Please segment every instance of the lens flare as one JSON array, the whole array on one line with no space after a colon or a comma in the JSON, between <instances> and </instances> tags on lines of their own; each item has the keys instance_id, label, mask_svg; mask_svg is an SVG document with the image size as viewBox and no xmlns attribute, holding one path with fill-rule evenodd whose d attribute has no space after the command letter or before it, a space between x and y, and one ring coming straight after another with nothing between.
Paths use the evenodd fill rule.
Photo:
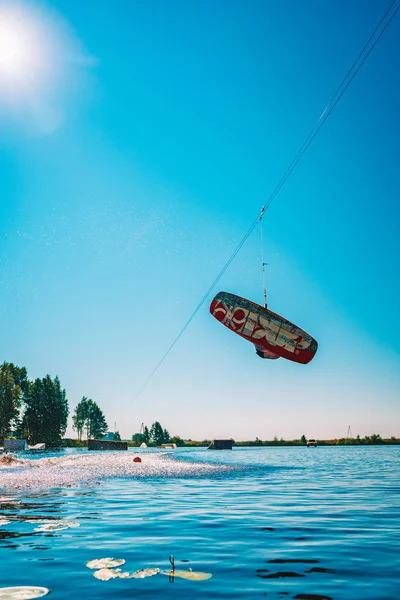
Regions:
<instances>
[{"instance_id":1,"label":"lens flare","mask_svg":"<svg viewBox=\"0 0 400 600\"><path fill-rule=\"evenodd\" d=\"M12 73L15 70L19 70L23 61L26 50L22 36L16 31L8 28L3 24L0 24L0 71Z\"/></svg>"},{"instance_id":2,"label":"lens flare","mask_svg":"<svg viewBox=\"0 0 400 600\"><path fill-rule=\"evenodd\" d=\"M32 134L45 135L53 133L63 122L68 108L78 100L81 101L88 86L88 73L97 63L93 57L87 56L79 39L63 17L50 8L36 5L30 0L0 0L0 120L12 127L13 122L20 124Z\"/></svg>"},{"instance_id":3,"label":"lens flare","mask_svg":"<svg viewBox=\"0 0 400 600\"><path fill-rule=\"evenodd\" d=\"M42 28L28 11L24 14L19 11L14 13L10 10L1 10L0 15L0 89L11 89L23 93L35 90L49 72L51 54L46 46L44 33Z\"/></svg>"}]
</instances>

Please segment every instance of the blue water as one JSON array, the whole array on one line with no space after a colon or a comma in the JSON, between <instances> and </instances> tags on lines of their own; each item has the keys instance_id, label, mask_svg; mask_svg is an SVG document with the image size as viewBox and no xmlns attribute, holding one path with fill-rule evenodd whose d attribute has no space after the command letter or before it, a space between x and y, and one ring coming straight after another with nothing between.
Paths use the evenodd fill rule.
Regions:
<instances>
[{"instance_id":1,"label":"blue water","mask_svg":"<svg viewBox=\"0 0 400 600\"><path fill-rule=\"evenodd\" d=\"M221 463L245 468L178 477L112 478L64 489L48 490L6 490L0 486L0 496L7 494L22 501L19 505L0 504L0 518L12 517L11 523L0 528L0 586L35 585L51 588L51 598L97 600L105 598L224 599L283 598L349 600L396 600L400 598L400 446L378 447L258 448L217 451L179 449L168 454L175 460ZM212 578L206 581L190 581L158 575L144 579L96 580L84 562L97 558L113 557L126 559L123 570L133 571L150 566L168 570L170 554L175 556L175 568L212 573ZM34 525L24 522L34 516L78 521L81 527L52 533L34 532Z\"/></svg>"}]
</instances>

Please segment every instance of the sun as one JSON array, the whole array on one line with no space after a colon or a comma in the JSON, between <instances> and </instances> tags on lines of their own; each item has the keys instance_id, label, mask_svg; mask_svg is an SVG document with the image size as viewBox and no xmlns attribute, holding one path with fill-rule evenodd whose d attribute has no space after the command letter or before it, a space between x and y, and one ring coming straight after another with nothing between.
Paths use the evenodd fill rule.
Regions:
<instances>
[{"instance_id":1,"label":"sun","mask_svg":"<svg viewBox=\"0 0 400 600\"><path fill-rule=\"evenodd\" d=\"M4 23L0 23L0 71L4 74L11 76L20 74L22 72L28 57L28 51L24 39L23 32L13 28Z\"/></svg>"},{"instance_id":2,"label":"sun","mask_svg":"<svg viewBox=\"0 0 400 600\"><path fill-rule=\"evenodd\" d=\"M0 10L0 90L6 88L16 91L21 90L25 92L34 90L46 74L49 64L49 53L46 44L46 36L41 22L26 10L9 10Z\"/></svg>"},{"instance_id":3,"label":"sun","mask_svg":"<svg viewBox=\"0 0 400 600\"><path fill-rule=\"evenodd\" d=\"M0 121L11 124L15 122L21 123L35 133L51 133L57 129L64 120L65 107L75 95L83 79L83 70L88 63L82 44L66 20L53 9L33 0L0 0Z\"/></svg>"}]
</instances>

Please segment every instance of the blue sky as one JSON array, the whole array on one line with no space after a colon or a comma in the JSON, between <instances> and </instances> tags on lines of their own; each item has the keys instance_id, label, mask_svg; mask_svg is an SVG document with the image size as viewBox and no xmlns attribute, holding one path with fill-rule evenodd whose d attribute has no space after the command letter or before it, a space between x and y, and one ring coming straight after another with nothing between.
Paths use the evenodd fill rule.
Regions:
<instances>
[{"instance_id":1,"label":"blue sky","mask_svg":"<svg viewBox=\"0 0 400 600\"><path fill-rule=\"evenodd\" d=\"M49 3L18 3L19 17L33 33L27 38L37 53L37 84L22 89L0 75L0 281L2 289L0 359L26 366L31 378L58 374L73 408L84 394L94 399L125 438L156 419L173 434L196 439L228 436L240 439L306 436L324 438L345 436L349 424L354 434L400 435L399 304L399 188L400 90L398 70L400 16L396 17L266 215L264 225L270 308L302 327L319 341L319 351L309 366L258 359L250 345L225 329L209 316L207 302L140 397L135 396L261 208L385 10L381 2L276 2L90 1L60 0ZM214 292L225 289L262 303L259 231L255 231ZM17 4L4 4L7 15Z\"/></svg>"}]
</instances>

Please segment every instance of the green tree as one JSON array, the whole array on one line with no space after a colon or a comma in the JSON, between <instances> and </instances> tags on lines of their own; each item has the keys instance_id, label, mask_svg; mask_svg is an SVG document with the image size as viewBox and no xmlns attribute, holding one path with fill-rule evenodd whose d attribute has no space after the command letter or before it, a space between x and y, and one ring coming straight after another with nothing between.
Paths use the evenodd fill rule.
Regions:
<instances>
[{"instance_id":1,"label":"green tree","mask_svg":"<svg viewBox=\"0 0 400 600\"><path fill-rule=\"evenodd\" d=\"M91 437L93 437L91 431L91 416L93 409L93 405L94 403L92 399L85 397L84 396L85 399L83 405L83 409L85 417L86 438L88 439Z\"/></svg>"},{"instance_id":2,"label":"green tree","mask_svg":"<svg viewBox=\"0 0 400 600\"><path fill-rule=\"evenodd\" d=\"M44 442L49 447L57 447L61 444L61 440L67 428L67 421L69 410L65 390L62 389L58 377L53 380L48 374L45 378L36 380L30 384L25 400L25 409L23 419L23 423L31 443L35 444L39 442Z\"/></svg>"},{"instance_id":3,"label":"green tree","mask_svg":"<svg viewBox=\"0 0 400 600\"><path fill-rule=\"evenodd\" d=\"M18 368L9 363L3 363L0 367L0 440L9 433L12 426L17 426L19 417L19 412L22 399L22 386L23 382L16 372ZM22 369L25 371L25 382L26 380L26 369Z\"/></svg>"},{"instance_id":4,"label":"green tree","mask_svg":"<svg viewBox=\"0 0 400 600\"><path fill-rule=\"evenodd\" d=\"M170 442L170 435L168 431L169 430L164 429L163 432L163 442L161 443L165 443L165 444Z\"/></svg>"},{"instance_id":5,"label":"green tree","mask_svg":"<svg viewBox=\"0 0 400 600\"><path fill-rule=\"evenodd\" d=\"M92 438L97 439L103 437L107 431L108 427L105 417L98 404L91 399L83 396L81 400L76 407L73 418L73 428L78 432L78 439L82 438L83 431L86 430L86 435L87 439Z\"/></svg>"},{"instance_id":6,"label":"green tree","mask_svg":"<svg viewBox=\"0 0 400 600\"><path fill-rule=\"evenodd\" d=\"M306 444L307 442L306 436L303 434L301 437L301 443Z\"/></svg>"},{"instance_id":7,"label":"green tree","mask_svg":"<svg viewBox=\"0 0 400 600\"><path fill-rule=\"evenodd\" d=\"M116 431L113 436L114 441L121 441L121 439L119 431Z\"/></svg>"},{"instance_id":8,"label":"green tree","mask_svg":"<svg viewBox=\"0 0 400 600\"><path fill-rule=\"evenodd\" d=\"M145 426L143 432L143 442L147 444L145 445L148 445L150 441L150 434L149 430L147 426Z\"/></svg>"},{"instance_id":9,"label":"green tree","mask_svg":"<svg viewBox=\"0 0 400 600\"><path fill-rule=\"evenodd\" d=\"M171 443L175 443L178 446L184 446L184 440L179 436L173 436L170 440Z\"/></svg>"},{"instance_id":10,"label":"green tree","mask_svg":"<svg viewBox=\"0 0 400 600\"><path fill-rule=\"evenodd\" d=\"M89 399L87 402L87 411L88 409L86 426L87 430L88 438L98 439L104 436L108 429L108 425L104 415L97 403Z\"/></svg>"},{"instance_id":11,"label":"green tree","mask_svg":"<svg viewBox=\"0 0 400 600\"><path fill-rule=\"evenodd\" d=\"M157 421L158 422L154 422L150 430L150 436L151 438L156 444L158 446L164 443L164 431L160 423Z\"/></svg>"},{"instance_id":12,"label":"green tree","mask_svg":"<svg viewBox=\"0 0 400 600\"><path fill-rule=\"evenodd\" d=\"M20 387L23 394L27 393L29 386L29 382L27 376L27 371L25 367L19 367L11 363L4 363L4 365L7 365L11 372L14 379L15 384Z\"/></svg>"},{"instance_id":13,"label":"green tree","mask_svg":"<svg viewBox=\"0 0 400 600\"><path fill-rule=\"evenodd\" d=\"M79 442L81 441L83 432L85 425L87 417L87 405L86 407L87 398L82 396L82 399L75 408L74 413L72 419L73 424L73 428L77 433Z\"/></svg>"}]
</instances>

